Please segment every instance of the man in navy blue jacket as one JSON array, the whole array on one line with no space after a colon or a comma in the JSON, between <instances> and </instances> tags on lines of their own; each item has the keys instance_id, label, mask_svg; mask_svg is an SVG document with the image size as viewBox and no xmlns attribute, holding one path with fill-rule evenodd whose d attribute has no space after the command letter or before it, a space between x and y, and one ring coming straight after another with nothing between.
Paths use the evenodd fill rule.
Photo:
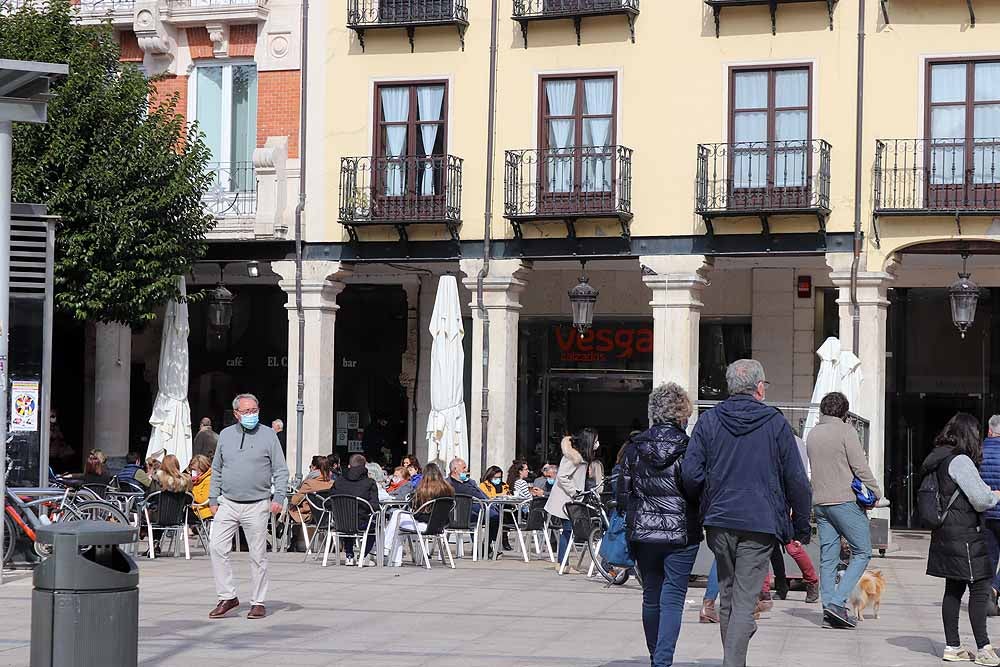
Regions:
<instances>
[{"instance_id":1,"label":"man in navy blue jacket","mask_svg":"<svg viewBox=\"0 0 1000 667\"><path fill-rule=\"evenodd\" d=\"M993 415L988 422L988 436L983 445L983 460L980 466L980 473L983 480L993 490L1000 490L1000 415ZM995 507L985 512L985 537L995 573L1000 559L1000 507ZM1000 591L1000 574L994 576L993 585L993 593L990 610L993 615L1000 613L997 607L997 596Z\"/></svg>"},{"instance_id":2,"label":"man in navy blue jacket","mask_svg":"<svg viewBox=\"0 0 1000 667\"><path fill-rule=\"evenodd\" d=\"M737 360L727 368L726 377L730 398L700 416L692 434L682 467L684 487L690 498L699 498L708 544L716 556L720 588L720 623L724 653L723 667L745 667L749 642L756 629L754 615L757 599L768 570L771 553L776 544L787 544L794 539L806 544L810 538L811 489L790 426L780 411L763 403L767 384L761 364L753 359Z\"/></svg>"}]
</instances>

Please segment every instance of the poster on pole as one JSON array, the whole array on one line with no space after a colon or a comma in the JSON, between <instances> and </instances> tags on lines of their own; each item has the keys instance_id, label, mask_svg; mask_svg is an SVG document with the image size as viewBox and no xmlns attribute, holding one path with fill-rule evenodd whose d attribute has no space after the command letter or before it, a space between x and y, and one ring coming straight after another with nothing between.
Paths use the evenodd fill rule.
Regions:
<instances>
[{"instance_id":1,"label":"poster on pole","mask_svg":"<svg viewBox=\"0 0 1000 667\"><path fill-rule=\"evenodd\" d=\"M11 431L18 432L34 432L38 431L39 385L38 381L11 381Z\"/></svg>"}]
</instances>

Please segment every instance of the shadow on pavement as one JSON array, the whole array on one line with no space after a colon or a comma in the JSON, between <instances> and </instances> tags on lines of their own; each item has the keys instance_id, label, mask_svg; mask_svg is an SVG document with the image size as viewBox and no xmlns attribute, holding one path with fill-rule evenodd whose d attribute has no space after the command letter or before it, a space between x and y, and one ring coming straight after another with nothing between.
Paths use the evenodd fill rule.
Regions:
<instances>
[{"instance_id":1,"label":"shadow on pavement","mask_svg":"<svg viewBox=\"0 0 1000 667\"><path fill-rule=\"evenodd\" d=\"M889 638L885 641L890 645L909 650L915 653L930 655L939 658L943 649L943 645L930 639L925 636L899 636Z\"/></svg>"},{"instance_id":2,"label":"shadow on pavement","mask_svg":"<svg viewBox=\"0 0 1000 667\"><path fill-rule=\"evenodd\" d=\"M822 612L817 605L815 610L802 609L796 608L790 608L782 610L784 614L791 616L797 619L806 621L818 627L823 627Z\"/></svg>"},{"instance_id":3,"label":"shadow on pavement","mask_svg":"<svg viewBox=\"0 0 1000 667\"><path fill-rule=\"evenodd\" d=\"M614 661L600 666L601 667L648 667L650 662L648 658L635 659ZM696 660L698 661L676 662L672 663L674 667L718 667L722 665L721 660Z\"/></svg>"}]
</instances>

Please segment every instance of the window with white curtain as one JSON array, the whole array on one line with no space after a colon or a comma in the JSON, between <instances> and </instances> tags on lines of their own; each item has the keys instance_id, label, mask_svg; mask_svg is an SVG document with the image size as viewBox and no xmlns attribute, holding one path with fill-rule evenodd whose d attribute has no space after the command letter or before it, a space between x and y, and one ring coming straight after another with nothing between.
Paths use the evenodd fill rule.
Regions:
<instances>
[{"instance_id":1,"label":"window with white curtain","mask_svg":"<svg viewBox=\"0 0 1000 667\"><path fill-rule=\"evenodd\" d=\"M809 177L810 100L811 76L809 67L799 66L761 69L736 69L732 73L731 116L731 132L732 154L730 167L733 187L738 189L799 188L805 186Z\"/></svg>"},{"instance_id":2,"label":"window with white curtain","mask_svg":"<svg viewBox=\"0 0 1000 667\"><path fill-rule=\"evenodd\" d=\"M929 78L927 130L931 145L929 181L931 185L950 185L996 183L1000 182L1000 61L975 61L971 62L938 62L929 64Z\"/></svg>"},{"instance_id":3,"label":"window with white curtain","mask_svg":"<svg viewBox=\"0 0 1000 667\"><path fill-rule=\"evenodd\" d=\"M252 159L257 140L257 71L254 63L236 63L221 65L197 65L189 81L189 117L197 121L212 155L211 167L218 175L219 185L236 191L249 190L253 183Z\"/></svg>"},{"instance_id":4,"label":"window with white curtain","mask_svg":"<svg viewBox=\"0 0 1000 667\"><path fill-rule=\"evenodd\" d=\"M605 193L614 191L615 114L616 77L606 75L585 77L547 77L542 79L542 158L545 191L552 194L576 192Z\"/></svg>"},{"instance_id":5,"label":"window with white curtain","mask_svg":"<svg viewBox=\"0 0 1000 667\"><path fill-rule=\"evenodd\" d=\"M375 176L382 181L376 186L385 197L400 197L408 194L427 196L441 194L447 167L445 157L446 131L446 85L443 81L402 85L386 84L377 86L376 99L378 126L375 141L375 164L380 165Z\"/></svg>"}]
</instances>

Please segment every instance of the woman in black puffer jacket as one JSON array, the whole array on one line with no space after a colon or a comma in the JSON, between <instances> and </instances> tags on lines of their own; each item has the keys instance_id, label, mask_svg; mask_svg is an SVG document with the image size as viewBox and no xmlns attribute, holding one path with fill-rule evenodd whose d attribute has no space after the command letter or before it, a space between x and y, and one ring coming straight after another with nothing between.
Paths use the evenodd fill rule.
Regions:
<instances>
[{"instance_id":1,"label":"woman in black puffer jacket","mask_svg":"<svg viewBox=\"0 0 1000 667\"><path fill-rule=\"evenodd\" d=\"M689 579L702 537L696 502L688 502L681 492L680 472L682 459L689 443L684 428L692 412L692 404L685 390L674 382L657 386L650 394L648 412L651 429L633 437L628 444L618 481L617 496L626 512L627 537L642 577L643 591L642 619L652 667L668 667L672 665Z\"/></svg>"}]
</instances>

